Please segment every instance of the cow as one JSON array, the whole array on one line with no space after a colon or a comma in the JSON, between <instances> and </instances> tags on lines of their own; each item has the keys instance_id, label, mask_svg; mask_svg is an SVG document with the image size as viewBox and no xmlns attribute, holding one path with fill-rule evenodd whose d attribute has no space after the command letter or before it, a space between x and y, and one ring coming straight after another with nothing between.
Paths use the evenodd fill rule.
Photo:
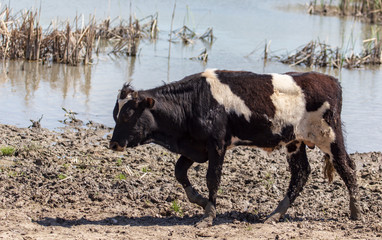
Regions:
<instances>
[{"instance_id":1,"label":"cow","mask_svg":"<svg viewBox=\"0 0 382 240\"><path fill-rule=\"evenodd\" d=\"M335 169L343 180L348 190L350 199L350 218L356 220L361 218L355 164L346 152L341 122L342 90L338 80L331 76L315 72L275 74L256 74L251 72L208 69L203 72L188 76L179 81L148 90L136 91L128 84L124 84L118 95L113 114L116 123L109 146L111 150L120 151L143 144L153 143L158 144L175 153L181 154L175 165L175 177L184 189L189 201L204 208L204 216L196 225L202 227L211 226L216 215L216 201L218 189L221 179L223 162L226 151L233 147L241 145L257 147L269 151L285 147L291 176L290 183L284 198L279 203L277 207L268 217L265 222L274 222L283 217L289 207L300 193L307 181L311 170L307 157L306 148L316 146L324 153L326 165L325 172L331 181ZM188 169L195 163L208 162L206 178L209 194L208 198L203 197L192 186L187 175Z\"/></svg>"}]
</instances>

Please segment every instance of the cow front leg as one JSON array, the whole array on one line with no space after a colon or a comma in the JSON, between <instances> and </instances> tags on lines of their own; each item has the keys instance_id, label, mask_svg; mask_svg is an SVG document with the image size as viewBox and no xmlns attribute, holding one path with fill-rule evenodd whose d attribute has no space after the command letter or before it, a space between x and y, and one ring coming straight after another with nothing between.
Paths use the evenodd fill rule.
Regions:
<instances>
[{"instance_id":1,"label":"cow front leg","mask_svg":"<svg viewBox=\"0 0 382 240\"><path fill-rule=\"evenodd\" d=\"M217 194L221 179L222 169L223 162L226 149L223 147L219 147L215 145L208 149L209 160L207 174L206 178L207 182L207 186L209 191L209 198L205 210L204 218L196 224L196 227L202 228L212 226L214 220L216 216L216 202Z\"/></svg>"},{"instance_id":2,"label":"cow front leg","mask_svg":"<svg viewBox=\"0 0 382 240\"><path fill-rule=\"evenodd\" d=\"M181 156L178 160L175 166L175 174L177 181L181 184L185 191L188 198L191 203L194 203L204 208L207 206L208 200L200 195L192 186L189 180L188 175L188 170L192 165L194 162L186 157L185 156Z\"/></svg>"},{"instance_id":3,"label":"cow front leg","mask_svg":"<svg viewBox=\"0 0 382 240\"><path fill-rule=\"evenodd\" d=\"M306 183L308 179L311 169L307 158L306 151L306 147L304 143L300 142L293 142L287 145L288 156L287 158L289 166L291 173L291 179L289 185L288 191L284 198L279 204L277 208L272 212L265 222L267 223L279 221L280 218L283 217L289 207L294 201L302 190Z\"/></svg>"}]
</instances>

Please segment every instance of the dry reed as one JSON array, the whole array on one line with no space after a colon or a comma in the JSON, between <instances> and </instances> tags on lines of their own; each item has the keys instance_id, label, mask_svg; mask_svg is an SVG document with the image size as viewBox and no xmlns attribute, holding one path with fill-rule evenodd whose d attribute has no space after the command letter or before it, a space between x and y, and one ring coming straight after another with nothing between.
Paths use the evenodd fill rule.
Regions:
<instances>
[{"instance_id":1,"label":"dry reed","mask_svg":"<svg viewBox=\"0 0 382 240\"><path fill-rule=\"evenodd\" d=\"M206 48L204 48L200 54L198 56L190 58L192 60L198 60L204 62L202 63L207 63L208 59L208 53Z\"/></svg>"},{"instance_id":2,"label":"dry reed","mask_svg":"<svg viewBox=\"0 0 382 240\"><path fill-rule=\"evenodd\" d=\"M91 62L95 39L101 39L116 40L112 52L115 53L124 53L129 56L135 56L137 53L139 40L143 38L156 39L158 30L157 23L157 15L150 16L140 21L136 20L132 21L131 15L128 23L121 21L118 26L112 28L112 23L109 18L97 25L94 17L91 17L88 24L80 29L77 28L78 22L78 16L74 21L76 27L71 26L68 21L61 30L51 25L44 32L40 25L37 11L31 11L21 12L14 15L10 14L11 10L5 6L0 12L0 56L3 60L8 59L14 60L18 59L40 61L44 62L47 61L72 65L87 64Z\"/></svg>"},{"instance_id":3,"label":"dry reed","mask_svg":"<svg viewBox=\"0 0 382 240\"><path fill-rule=\"evenodd\" d=\"M364 19L369 22L374 23L382 24L382 0L340 0L339 5L337 6L331 5L332 1L320 1L320 4L317 4L317 0L315 0L310 2L308 10L309 14L332 15L349 16L353 16Z\"/></svg>"},{"instance_id":4,"label":"dry reed","mask_svg":"<svg viewBox=\"0 0 382 240\"><path fill-rule=\"evenodd\" d=\"M211 27L206 30L203 34L198 34L192 30L188 27L186 26L184 26L179 29L178 29L173 32L177 39L181 41L185 44L190 44L194 43L195 40L200 40L210 43L208 44L212 44L214 39L213 30Z\"/></svg>"},{"instance_id":5,"label":"dry reed","mask_svg":"<svg viewBox=\"0 0 382 240\"><path fill-rule=\"evenodd\" d=\"M204 42L209 44L211 46L215 38L213 34L213 30L211 27L207 29L206 30L203 34L198 34L194 31L192 30L188 27L184 25L183 27L172 32L175 36L174 40L169 39L171 40L169 41L180 41L184 44L186 45L193 44L196 40L200 40ZM204 48L201 53L197 56L189 58L192 60L198 60L204 63L207 63L208 59L208 53L206 48Z\"/></svg>"},{"instance_id":6,"label":"dry reed","mask_svg":"<svg viewBox=\"0 0 382 240\"><path fill-rule=\"evenodd\" d=\"M294 54L283 57L274 56L273 59L277 59L283 63L290 64L291 66L298 65L303 65L307 67L325 67L340 68L344 67L349 69L354 68L359 68L368 65L378 65L382 64L382 53L381 42L376 38L365 40L363 49L360 54L356 54L352 51L348 53L342 51L338 48L333 49L327 44L316 41L312 41L296 50Z\"/></svg>"}]
</instances>

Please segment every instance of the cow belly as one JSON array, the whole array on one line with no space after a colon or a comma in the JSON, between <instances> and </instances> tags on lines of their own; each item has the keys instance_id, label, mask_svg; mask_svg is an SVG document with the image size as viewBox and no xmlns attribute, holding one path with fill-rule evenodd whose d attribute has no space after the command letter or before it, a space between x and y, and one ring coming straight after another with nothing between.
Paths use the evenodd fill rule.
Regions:
<instances>
[{"instance_id":1,"label":"cow belly","mask_svg":"<svg viewBox=\"0 0 382 240\"><path fill-rule=\"evenodd\" d=\"M236 137L232 137L231 142L231 143L227 148L227 150L231 149L237 146L244 145L250 147L261 149L269 153L275 150L275 149L279 149L281 146L282 145L278 145L271 147L265 147L254 145L252 141L244 140L242 140Z\"/></svg>"},{"instance_id":2,"label":"cow belly","mask_svg":"<svg viewBox=\"0 0 382 240\"><path fill-rule=\"evenodd\" d=\"M249 140L242 139L236 136L232 137L231 140L231 144L226 148L230 149L234 147L243 145L246 146L252 147L259 148L268 152L272 152L273 150L278 149L283 145L282 136L278 135L271 135L267 134L267 135L266 135L259 134L255 135ZM285 142L289 142L289 139L288 141Z\"/></svg>"}]
</instances>

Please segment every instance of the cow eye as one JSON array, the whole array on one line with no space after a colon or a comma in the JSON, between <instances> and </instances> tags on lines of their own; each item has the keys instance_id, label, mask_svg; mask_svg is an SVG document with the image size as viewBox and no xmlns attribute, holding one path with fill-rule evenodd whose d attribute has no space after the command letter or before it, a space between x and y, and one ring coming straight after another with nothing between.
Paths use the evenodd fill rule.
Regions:
<instances>
[{"instance_id":1,"label":"cow eye","mask_svg":"<svg viewBox=\"0 0 382 240\"><path fill-rule=\"evenodd\" d=\"M129 119L133 116L134 112L134 110L130 109L128 110L127 110L121 115L122 121L126 122L130 120Z\"/></svg>"}]
</instances>

